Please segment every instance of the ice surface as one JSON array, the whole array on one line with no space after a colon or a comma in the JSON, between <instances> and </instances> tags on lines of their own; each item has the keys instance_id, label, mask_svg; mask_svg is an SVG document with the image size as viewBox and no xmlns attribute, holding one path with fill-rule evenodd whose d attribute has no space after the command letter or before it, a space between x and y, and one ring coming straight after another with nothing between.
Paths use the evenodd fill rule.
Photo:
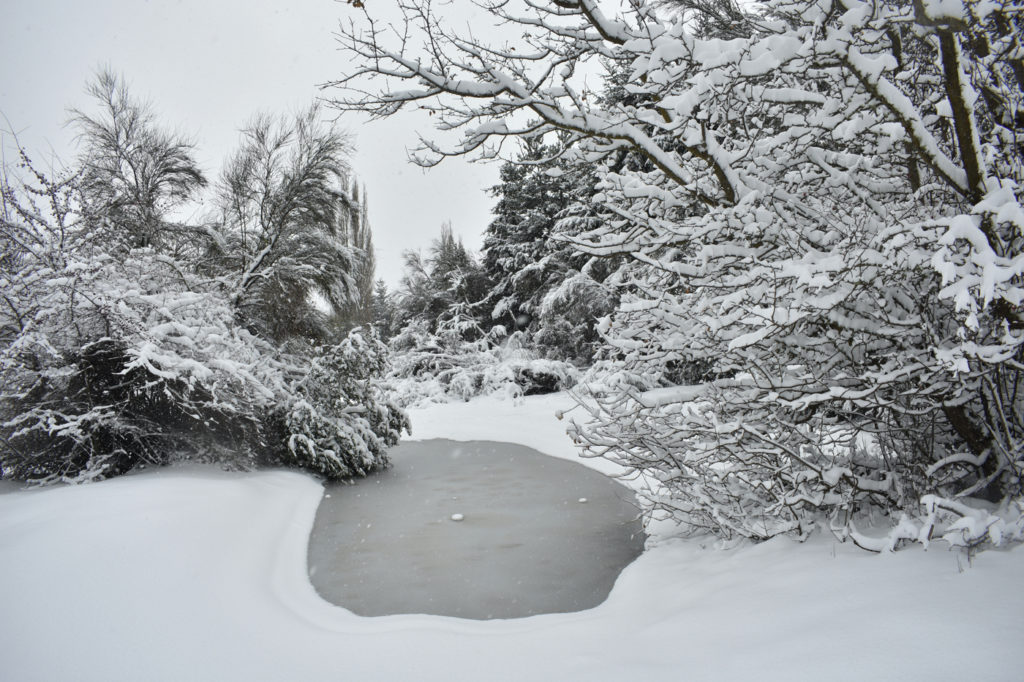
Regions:
<instances>
[{"instance_id":1,"label":"ice surface","mask_svg":"<svg viewBox=\"0 0 1024 682\"><path fill-rule=\"evenodd\" d=\"M621 570L642 552L644 537L631 491L607 476L571 462L549 457L529 448L508 443L432 440L405 443L391 451L394 468L351 485L330 486L319 508L309 547L310 579L321 596L362 616L419 613L481 619L522 617L536 614L581 611L604 602Z\"/></svg>"}]
</instances>

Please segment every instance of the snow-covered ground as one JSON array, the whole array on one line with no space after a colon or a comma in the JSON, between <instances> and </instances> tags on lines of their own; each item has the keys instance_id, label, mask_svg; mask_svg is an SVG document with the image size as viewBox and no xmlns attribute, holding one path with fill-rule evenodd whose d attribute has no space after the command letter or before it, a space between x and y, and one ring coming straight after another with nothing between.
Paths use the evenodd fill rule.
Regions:
<instances>
[{"instance_id":1,"label":"snow-covered ground","mask_svg":"<svg viewBox=\"0 0 1024 682\"><path fill-rule=\"evenodd\" d=\"M1024 550L988 551L973 559L936 547L875 556L823 536L800 545L786 539L722 551L691 541L659 540L623 573L606 603L589 611L502 621L473 621L418 615L363 618L320 600L306 579L306 543L322 489L314 479L291 472L228 474L202 467L153 471L97 484L0 495L0 679L16 681L261 680L788 680L1015 680L1024 675L1020 652L1024 634ZM552 411L568 404L565 396L545 396L514 403L489 398L413 411L414 436L517 442L562 458L575 455Z\"/></svg>"}]
</instances>

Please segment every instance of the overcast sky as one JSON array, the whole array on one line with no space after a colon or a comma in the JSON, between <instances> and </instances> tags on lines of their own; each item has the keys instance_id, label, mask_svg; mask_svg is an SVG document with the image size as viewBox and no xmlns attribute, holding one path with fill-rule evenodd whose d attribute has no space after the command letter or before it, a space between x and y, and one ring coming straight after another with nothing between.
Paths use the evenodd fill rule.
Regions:
<instances>
[{"instance_id":1,"label":"overcast sky","mask_svg":"<svg viewBox=\"0 0 1024 682\"><path fill-rule=\"evenodd\" d=\"M330 0L0 0L0 111L36 160L48 162L52 151L67 161L73 156L71 131L64 127L68 106L89 107L82 89L99 67L108 66L125 76L137 96L150 100L164 123L194 137L203 168L212 180L238 140L238 131L256 111L293 113L324 93L315 86L339 77L347 67L333 36L339 22L354 12L345 3ZM414 111L389 121L370 123L346 113L340 124L356 136L355 170L367 187L380 276L393 286L401 276L401 251L426 247L446 220L469 247L479 249L482 231L490 221L491 198L483 190L497 183L498 167L451 160L427 172L407 162L407 149L416 145L416 131L430 132L430 120ZM394 0L369 0L378 16L392 10Z\"/></svg>"}]
</instances>

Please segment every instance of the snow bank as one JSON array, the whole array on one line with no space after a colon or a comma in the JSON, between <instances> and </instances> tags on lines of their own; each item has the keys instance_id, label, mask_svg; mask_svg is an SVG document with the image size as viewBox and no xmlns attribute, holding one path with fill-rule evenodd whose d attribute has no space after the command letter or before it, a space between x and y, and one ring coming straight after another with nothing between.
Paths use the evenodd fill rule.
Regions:
<instances>
[{"instance_id":1,"label":"snow bank","mask_svg":"<svg viewBox=\"0 0 1024 682\"><path fill-rule=\"evenodd\" d=\"M554 457L572 460L609 475L620 475L624 469L606 459L582 458L565 431L572 416L585 417L565 392L545 395L515 398L503 395L482 396L467 402L429 404L410 409L409 414L413 425L412 438L424 440L438 438L462 441L481 440L518 443ZM556 418L561 413L564 419Z\"/></svg>"},{"instance_id":2,"label":"snow bank","mask_svg":"<svg viewBox=\"0 0 1024 682\"><path fill-rule=\"evenodd\" d=\"M727 551L708 549L693 541L663 541L626 569L605 604L589 611L502 621L472 621L418 615L362 618L320 600L305 577L306 542L322 489L313 479L293 473L228 474L204 467L152 472L84 486L0 493L0 678L22 681L265 680L729 680L1012 679L1020 675L1019 645L1024 633L1023 550L984 552L970 563L959 553L913 549L877 556L821 538L799 545L785 539ZM544 396L516 402L489 399L412 411L415 436L510 440L565 458L572 453L551 408L567 407L565 396Z\"/></svg>"}]
</instances>

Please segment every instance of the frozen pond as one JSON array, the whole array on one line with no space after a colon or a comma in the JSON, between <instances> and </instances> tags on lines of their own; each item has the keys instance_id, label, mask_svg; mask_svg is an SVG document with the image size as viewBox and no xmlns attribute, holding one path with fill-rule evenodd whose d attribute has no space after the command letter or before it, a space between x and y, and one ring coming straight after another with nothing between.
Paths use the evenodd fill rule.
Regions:
<instances>
[{"instance_id":1,"label":"frozen pond","mask_svg":"<svg viewBox=\"0 0 1024 682\"><path fill-rule=\"evenodd\" d=\"M312 584L323 598L364 616L419 613L478 619L522 617L542 613L569 612L592 608L605 600L620 571L642 552L644 538L631 491L616 481L579 464L546 456L526 447L507 443L434 440L404 443L390 451L394 468L350 485L328 485L317 514L309 546L309 571Z\"/></svg>"}]
</instances>

